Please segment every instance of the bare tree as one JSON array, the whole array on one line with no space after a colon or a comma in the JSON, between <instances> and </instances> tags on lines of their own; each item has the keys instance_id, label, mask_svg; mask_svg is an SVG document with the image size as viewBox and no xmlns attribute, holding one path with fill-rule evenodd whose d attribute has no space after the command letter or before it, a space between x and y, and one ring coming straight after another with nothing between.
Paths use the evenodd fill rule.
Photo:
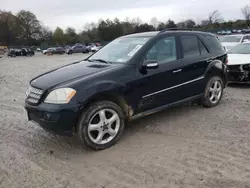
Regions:
<instances>
[{"instance_id":1,"label":"bare tree","mask_svg":"<svg viewBox=\"0 0 250 188\"><path fill-rule=\"evenodd\" d=\"M209 24L217 23L221 21L222 20L221 17L220 12L217 10L213 11L213 12L209 14L208 20Z\"/></svg>"},{"instance_id":2,"label":"bare tree","mask_svg":"<svg viewBox=\"0 0 250 188\"><path fill-rule=\"evenodd\" d=\"M138 17L137 17L135 18L134 18L131 20L132 24L136 25L137 26L138 26L144 22Z\"/></svg>"},{"instance_id":3,"label":"bare tree","mask_svg":"<svg viewBox=\"0 0 250 188\"><path fill-rule=\"evenodd\" d=\"M86 23L83 27L84 32L85 31L89 31L92 30L98 26L93 22L89 23ZM101 21L100 19L98 22L98 25Z\"/></svg>"},{"instance_id":4,"label":"bare tree","mask_svg":"<svg viewBox=\"0 0 250 188\"><path fill-rule=\"evenodd\" d=\"M152 19L151 17L150 24L154 26L154 28L157 28L159 24L159 23L156 17L153 17Z\"/></svg>"},{"instance_id":5,"label":"bare tree","mask_svg":"<svg viewBox=\"0 0 250 188\"><path fill-rule=\"evenodd\" d=\"M248 5L247 5L241 9L241 11L244 17L249 24L250 18L250 6Z\"/></svg>"}]
</instances>

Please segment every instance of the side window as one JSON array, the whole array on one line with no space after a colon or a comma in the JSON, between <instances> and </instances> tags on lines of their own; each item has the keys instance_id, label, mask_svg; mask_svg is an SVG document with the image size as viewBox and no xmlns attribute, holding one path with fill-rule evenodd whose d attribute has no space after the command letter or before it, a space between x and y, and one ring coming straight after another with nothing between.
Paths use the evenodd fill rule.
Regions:
<instances>
[{"instance_id":1,"label":"side window","mask_svg":"<svg viewBox=\"0 0 250 188\"><path fill-rule=\"evenodd\" d=\"M207 54L209 53L207 49L202 42L198 39L200 50L200 52L202 55Z\"/></svg>"},{"instance_id":2,"label":"side window","mask_svg":"<svg viewBox=\"0 0 250 188\"><path fill-rule=\"evenodd\" d=\"M180 37L183 49L183 52L184 58L194 57L196 56L200 56L200 51L199 47L198 38L195 36L182 36Z\"/></svg>"},{"instance_id":3,"label":"side window","mask_svg":"<svg viewBox=\"0 0 250 188\"><path fill-rule=\"evenodd\" d=\"M209 35L204 35L206 36L202 36L202 38L205 43L205 45L209 47L210 51L218 53L219 52L223 52L223 54L225 50L224 49L220 42L216 37Z\"/></svg>"},{"instance_id":4,"label":"side window","mask_svg":"<svg viewBox=\"0 0 250 188\"><path fill-rule=\"evenodd\" d=\"M145 58L145 59L150 60L156 60L161 64L169 62L176 60L177 60L176 45L176 41L174 36L170 37L167 37L158 41L148 52Z\"/></svg>"},{"instance_id":5,"label":"side window","mask_svg":"<svg viewBox=\"0 0 250 188\"><path fill-rule=\"evenodd\" d=\"M248 39L248 36L244 36L242 39L242 42L244 42L244 40Z\"/></svg>"}]
</instances>

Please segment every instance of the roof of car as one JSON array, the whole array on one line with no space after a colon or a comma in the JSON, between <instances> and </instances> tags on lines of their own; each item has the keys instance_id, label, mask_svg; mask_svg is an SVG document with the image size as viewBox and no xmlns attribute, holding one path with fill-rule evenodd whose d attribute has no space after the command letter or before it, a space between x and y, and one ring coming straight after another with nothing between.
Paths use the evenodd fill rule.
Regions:
<instances>
[{"instance_id":1,"label":"roof of car","mask_svg":"<svg viewBox=\"0 0 250 188\"><path fill-rule=\"evenodd\" d=\"M153 31L149 32L146 32L131 34L123 36L122 35L122 39L124 37L151 37L156 36L156 35L161 33L160 31ZM191 33L200 34L204 34L204 33L209 35L213 35L213 34L205 32L197 31L181 30L171 30L167 31L162 31L162 33L169 33L169 34L172 33L180 32L183 33Z\"/></svg>"}]
</instances>

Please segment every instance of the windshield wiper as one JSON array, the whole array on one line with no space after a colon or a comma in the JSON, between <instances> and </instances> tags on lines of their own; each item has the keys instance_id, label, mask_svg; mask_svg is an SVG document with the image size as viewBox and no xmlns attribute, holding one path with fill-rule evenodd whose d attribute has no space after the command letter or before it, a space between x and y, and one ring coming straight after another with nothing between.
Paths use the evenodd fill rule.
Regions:
<instances>
[{"instance_id":1,"label":"windshield wiper","mask_svg":"<svg viewBox=\"0 0 250 188\"><path fill-rule=\"evenodd\" d=\"M92 62L97 61L103 63L110 64L112 63L102 59L87 59L87 61Z\"/></svg>"}]
</instances>

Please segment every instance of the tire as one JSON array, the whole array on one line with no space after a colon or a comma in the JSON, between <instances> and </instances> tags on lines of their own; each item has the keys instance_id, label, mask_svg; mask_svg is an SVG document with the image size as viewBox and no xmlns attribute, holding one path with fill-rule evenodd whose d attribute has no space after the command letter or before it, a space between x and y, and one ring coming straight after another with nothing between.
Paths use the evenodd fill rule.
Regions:
<instances>
[{"instance_id":1,"label":"tire","mask_svg":"<svg viewBox=\"0 0 250 188\"><path fill-rule=\"evenodd\" d=\"M69 50L68 55L72 55L73 53L74 52L70 51Z\"/></svg>"},{"instance_id":2,"label":"tire","mask_svg":"<svg viewBox=\"0 0 250 188\"><path fill-rule=\"evenodd\" d=\"M208 107L208 108L216 106L220 103L222 96L223 96L224 84L221 77L217 76L213 76L209 78L207 83L206 86L203 99L202 98L202 103L204 107Z\"/></svg>"},{"instance_id":3,"label":"tire","mask_svg":"<svg viewBox=\"0 0 250 188\"><path fill-rule=\"evenodd\" d=\"M122 134L124 130L125 122L125 117L123 112L121 108L116 104L112 102L108 101L100 101L91 104L82 114L79 121L77 125L77 134L80 141L82 145L88 148L95 150L101 150L106 149L116 144L119 139L120 139ZM106 118L102 118L104 121L101 120L101 116ZM113 135L109 134L111 131ZM110 120L114 117L112 121ZM92 128L90 127L92 123ZM108 117L107 119L107 115L109 115ZM102 134L103 136L99 135Z\"/></svg>"}]
</instances>

